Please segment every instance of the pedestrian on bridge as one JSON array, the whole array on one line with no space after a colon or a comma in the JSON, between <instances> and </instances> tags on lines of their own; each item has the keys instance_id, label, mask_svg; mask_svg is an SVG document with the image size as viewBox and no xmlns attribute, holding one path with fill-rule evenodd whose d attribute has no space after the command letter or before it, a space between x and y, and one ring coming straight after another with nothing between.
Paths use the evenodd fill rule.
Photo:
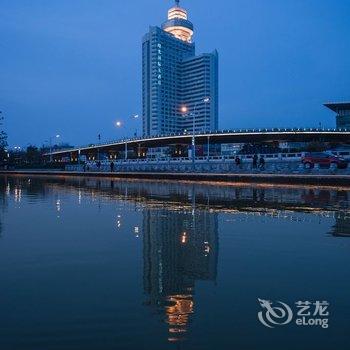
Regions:
<instances>
[{"instance_id":1,"label":"pedestrian on bridge","mask_svg":"<svg viewBox=\"0 0 350 350\"><path fill-rule=\"evenodd\" d=\"M237 168L240 168L241 166L241 160L239 156L237 155L235 158L235 163Z\"/></svg>"},{"instance_id":2,"label":"pedestrian on bridge","mask_svg":"<svg viewBox=\"0 0 350 350\"><path fill-rule=\"evenodd\" d=\"M258 155L256 154L254 154L253 159L253 169L256 169L257 168L258 160Z\"/></svg>"},{"instance_id":3,"label":"pedestrian on bridge","mask_svg":"<svg viewBox=\"0 0 350 350\"><path fill-rule=\"evenodd\" d=\"M265 160L263 156L264 155L261 155L259 161L259 166L260 170L265 170Z\"/></svg>"}]
</instances>

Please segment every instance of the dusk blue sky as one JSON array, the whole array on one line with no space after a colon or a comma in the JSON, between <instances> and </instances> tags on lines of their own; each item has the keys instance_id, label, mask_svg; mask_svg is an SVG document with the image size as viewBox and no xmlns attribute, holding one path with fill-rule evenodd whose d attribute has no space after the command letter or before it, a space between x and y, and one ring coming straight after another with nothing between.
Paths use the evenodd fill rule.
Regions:
<instances>
[{"instance_id":1,"label":"dusk blue sky","mask_svg":"<svg viewBox=\"0 0 350 350\"><path fill-rule=\"evenodd\" d=\"M96 142L99 132L103 140L115 139L133 133L136 127L141 131L141 122L129 119L132 114L141 114L141 40L150 25L160 25L165 19L168 8L173 5L173 1L161 0L135 0L131 1L105 0L0 0L0 109L3 113L10 146L20 145L24 147L30 143L40 145L52 135L61 134L61 141L76 145ZM334 114L322 106L322 102L350 100L350 0L183 0L180 4L189 11L189 18L195 25L196 53L209 52L216 48L219 54L219 128L299 126L335 126ZM126 127L119 129L114 127L115 120L123 120Z\"/></svg>"}]
</instances>

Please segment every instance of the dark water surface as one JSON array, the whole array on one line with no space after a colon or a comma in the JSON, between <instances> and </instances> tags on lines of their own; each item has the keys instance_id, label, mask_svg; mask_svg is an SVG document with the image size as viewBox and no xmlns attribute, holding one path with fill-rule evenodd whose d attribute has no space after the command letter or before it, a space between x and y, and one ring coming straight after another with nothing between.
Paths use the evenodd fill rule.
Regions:
<instances>
[{"instance_id":1,"label":"dark water surface","mask_svg":"<svg viewBox=\"0 0 350 350\"><path fill-rule=\"evenodd\" d=\"M0 350L161 349L350 349L350 191L305 187L228 186L170 182L122 181L95 178L43 177L1 177L0 182ZM327 319L328 329L317 325L297 325L298 301L310 302L307 319ZM330 305L317 310L317 304L324 301ZM258 319L259 311L265 325Z\"/></svg>"}]
</instances>

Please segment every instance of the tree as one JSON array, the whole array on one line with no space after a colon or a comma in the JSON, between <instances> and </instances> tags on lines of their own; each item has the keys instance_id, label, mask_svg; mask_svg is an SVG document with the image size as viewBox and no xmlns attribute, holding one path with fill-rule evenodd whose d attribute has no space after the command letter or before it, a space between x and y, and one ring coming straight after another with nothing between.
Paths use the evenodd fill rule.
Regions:
<instances>
[{"instance_id":1,"label":"tree","mask_svg":"<svg viewBox=\"0 0 350 350\"><path fill-rule=\"evenodd\" d=\"M26 162L30 164L40 164L42 156L42 154L38 148L38 147L31 145L27 147L26 152Z\"/></svg>"},{"instance_id":2,"label":"tree","mask_svg":"<svg viewBox=\"0 0 350 350\"><path fill-rule=\"evenodd\" d=\"M0 110L0 163L3 163L7 161L7 153L6 148L8 144L7 143L7 135L3 129L3 124L4 116L3 118L2 113Z\"/></svg>"}]
</instances>

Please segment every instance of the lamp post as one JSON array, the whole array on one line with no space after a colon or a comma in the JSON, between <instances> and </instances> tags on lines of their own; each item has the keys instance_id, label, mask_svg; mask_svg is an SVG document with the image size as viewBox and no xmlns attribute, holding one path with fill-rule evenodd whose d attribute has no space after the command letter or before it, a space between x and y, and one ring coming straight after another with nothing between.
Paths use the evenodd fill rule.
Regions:
<instances>
[{"instance_id":1,"label":"lamp post","mask_svg":"<svg viewBox=\"0 0 350 350\"><path fill-rule=\"evenodd\" d=\"M207 159L209 162L210 153L209 155L210 143L210 137L208 134L207 139Z\"/></svg>"},{"instance_id":2,"label":"lamp post","mask_svg":"<svg viewBox=\"0 0 350 350\"><path fill-rule=\"evenodd\" d=\"M196 114L198 103L202 102L206 104L210 102L210 98L209 97L205 97L203 100L199 101L196 102L194 106L193 111L188 114L188 108L187 106L183 106L181 107L181 111L185 116L189 115L192 116L192 138L191 142L192 146L192 155L191 155L193 166L195 162L195 130Z\"/></svg>"},{"instance_id":3,"label":"lamp post","mask_svg":"<svg viewBox=\"0 0 350 350\"><path fill-rule=\"evenodd\" d=\"M101 142L101 136L102 135L98 134L98 139L97 154L97 161L100 161L100 156L99 145Z\"/></svg>"},{"instance_id":4,"label":"lamp post","mask_svg":"<svg viewBox=\"0 0 350 350\"><path fill-rule=\"evenodd\" d=\"M125 154L124 158L126 161L128 157L127 156L128 149L127 146L127 139L128 138L124 137L125 145ZM117 128L121 128L123 125L124 124L120 121L116 121L115 124L115 125Z\"/></svg>"},{"instance_id":5,"label":"lamp post","mask_svg":"<svg viewBox=\"0 0 350 350\"><path fill-rule=\"evenodd\" d=\"M79 168L78 168L80 172L80 162L81 151L79 148L78 153L78 166Z\"/></svg>"},{"instance_id":6,"label":"lamp post","mask_svg":"<svg viewBox=\"0 0 350 350\"><path fill-rule=\"evenodd\" d=\"M136 120L139 118L139 115L137 114L134 115L133 116L132 114L131 119ZM137 137L137 127L135 127L135 131L134 136Z\"/></svg>"},{"instance_id":7,"label":"lamp post","mask_svg":"<svg viewBox=\"0 0 350 350\"><path fill-rule=\"evenodd\" d=\"M19 164L20 163L19 159L20 161L20 157L21 147L19 146L14 146L14 160L16 164Z\"/></svg>"},{"instance_id":8,"label":"lamp post","mask_svg":"<svg viewBox=\"0 0 350 350\"><path fill-rule=\"evenodd\" d=\"M53 159L52 154L52 138L54 137L50 136L49 138L50 154L50 161L51 163ZM57 133L55 136L56 139L59 139L60 137L59 133L58 135Z\"/></svg>"},{"instance_id":9,"label":"lamp post","mask_svg":"<svg viewBox=\"0 0 350 350\"><path fill-rule=\"evenodd\" d=\"M125 155L124 159L127 160L128 158L128 154L127 139L128 138L124 137L125 143ZM120 128L124 126L122 125L126 125L121 121L119 120L115 122L115 126L118 128ZM130 120L131 119L135 120L139 118L139 115L137 114L133 114L135 115L130 116ZM135 130L135 138L137 135L137 127Z\"/></svg>"}]
</instances>

